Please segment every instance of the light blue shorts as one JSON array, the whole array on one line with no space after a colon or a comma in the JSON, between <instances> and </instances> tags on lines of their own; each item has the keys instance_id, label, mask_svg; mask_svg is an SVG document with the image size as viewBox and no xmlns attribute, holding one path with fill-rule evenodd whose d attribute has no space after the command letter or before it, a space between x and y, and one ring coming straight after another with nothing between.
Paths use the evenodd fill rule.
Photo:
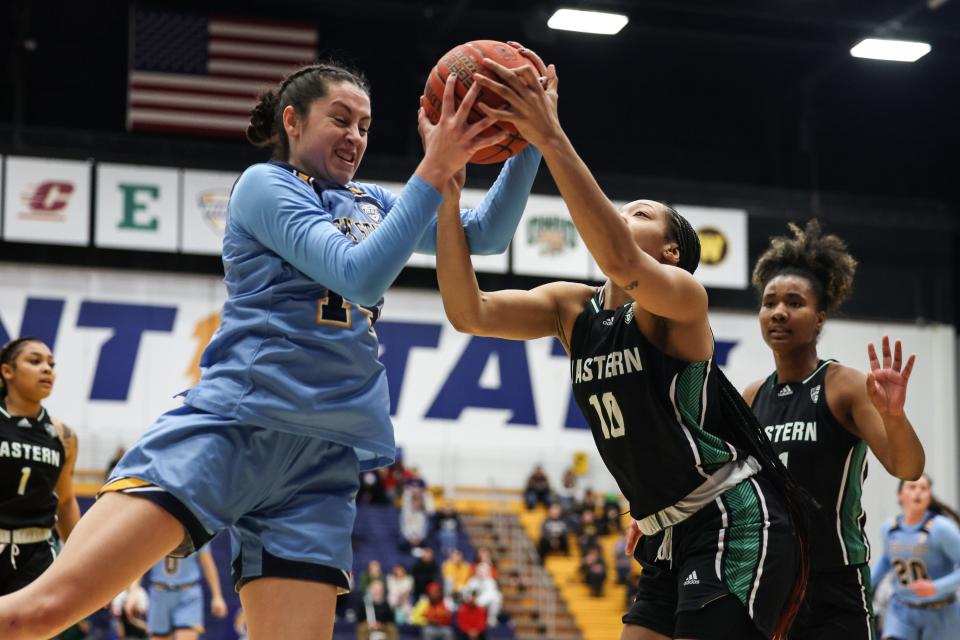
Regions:
<instances>
[{"instance_id":1,"label":"light blue shorts","mask_svg":"<svg viewBox=\"0 0 960 640\"><path fill-rule=\"evenodd\" d=\"M890 602L884 618L882 637L900 640L947 640L960 637L960 606L957 602L938 608L925 608L911 607L899 601L894 597Z\"/></svg>"},{"instance_id":2,"label":"light blue shorts","mask_svg":"<svg viewBox=\"0 0 960 640\"><path fill-rule=\"evenodd\" d=\"M163 590L155 586L151 586L150 592L148 614L148 628L151 636L171 636L176 629L192 629L200 633L204 631L203 604L203 595L201 585L197 583L187 588L176 590Z\"/></svg>"},{"instance_id":3,"label":"light blue shorts","mask_svg":"<svg viewBox=\"0 0 960 640\"><path fill-rule=\"evenodd\" d=\"M248 425L184 405L161 416L120 460L100 493L115 491L146 498L162 506L182 523L187 535L179 551L181 556L200 548L220 530L230 529L233 557L233 578L238 591L246 581L265 576L308 580L336 585L341 593L349 591L352 560L351 535L356 512L355 499L359 486L359 463L353 448L324 440Z\"/></svg>"}]
</instances>

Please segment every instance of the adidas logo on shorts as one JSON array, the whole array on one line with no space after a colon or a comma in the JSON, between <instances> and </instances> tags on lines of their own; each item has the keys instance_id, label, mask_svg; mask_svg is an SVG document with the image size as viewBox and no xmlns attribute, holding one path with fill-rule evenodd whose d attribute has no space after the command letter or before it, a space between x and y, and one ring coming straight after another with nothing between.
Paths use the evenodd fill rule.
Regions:
<instances>
[{"instance_id":1,"label":"adidas logo on shorts","mask_svg":"<svg viewBox=\"0 0 960 640\"><path fill-rule=\"evenodd\" d=\"M684 581L683 586L697 585L700 584L697 574L696 570L692 571Z\"/></svg>"}]
</instances>

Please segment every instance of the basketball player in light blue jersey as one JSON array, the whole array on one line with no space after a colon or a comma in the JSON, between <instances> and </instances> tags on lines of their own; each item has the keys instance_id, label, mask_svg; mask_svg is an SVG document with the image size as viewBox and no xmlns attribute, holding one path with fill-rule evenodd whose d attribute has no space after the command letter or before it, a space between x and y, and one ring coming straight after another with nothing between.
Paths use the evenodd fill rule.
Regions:
<instances>
[{"instance_id":1,"label":"basketball player in light blue jersey","mask_svg":"<svg viewBox=\"0 0 960 640\"><path fill-rule=\"evenodd\" d=\"M471 124L466 120L480 91L475 83L455 107L455 77L447 82L437 125L418 114L425 155L400 195L352 180L366 148L371 116L368 84L360 74L332 64L318 64L294 72L254 108L246 136L255 144L274 148L274 161L249 167L238 180L230 197L223 253L228 298L222 309L221 326L202 357L203 378L186 396L185 405L160 417L120 462L54 565L28 588L0 599L0 638L11 640L47 638L99 607L165 555L182 555L202 546L219 530L230 529L235 579L252 639L316 640L331 637L336 595L350 589L351 537L359 472L393 461L394 443L385 373L379 361L375 328L385 292L415 250L434 251L440 190L476 151L506 138L483 133L496 122L489 116ZM473 252L503 252L514 234L539 163L539 152L531 147L508 161L482 204L461 214ZM520 50L543 76L547 68L532 52Z\"/></svg>"},{"instance_id":2,"label":"basketball player in light blue jersey","mask_svg":"<svg viewBox=\"0 0 960 640\"><path fill-rule=\"evenodd\" d=\"M228 611L222 596L218 572L208 545L204 545L197 553L184 558L168 556L152 567L149 572L150 585L147 617L150 640L196 640L204 630L203 591L200 584L201 572L211 592L211 613L218 618L224 618Z\"/></svg>"},{"instance_id":3,"label":"basketball player in light blue jersey","mask_svg":"<svg viewBox=\"0 0 960 640\"><path fill-rule=\"evenodd\" d=\"M883 554L872 569L875 588L892 569L894 592L884 620L882 637L886 640L945 640L960 637L960 610L956 593L960 585L960 516L933 497L929 478L925 475L915 481L901 482L898 494L903 513L884 525L882 532Z\"/></svg>"}]
</instances>

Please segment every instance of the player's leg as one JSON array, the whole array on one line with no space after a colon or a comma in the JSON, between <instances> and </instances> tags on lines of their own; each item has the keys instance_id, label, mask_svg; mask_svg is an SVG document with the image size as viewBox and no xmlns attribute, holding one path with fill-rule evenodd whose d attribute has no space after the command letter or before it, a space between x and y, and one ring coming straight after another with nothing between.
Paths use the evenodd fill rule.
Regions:
<instances>
[{"instance_id":1,"label":"player's leg","mask_svg":"<svg viewBox=\"0 0 960 640\"><path fill-rule=\"evenodd\" d=\"M192 587L175 592L177 597L176 605L173 610L172 621L174 632L173 636L174 640L197 640L204 629L204 604L202 587L197 584Z\"/></svg>"},{"instance_id":2,"label":"player's leg","mask_svg":"<svg viewBox=\"0 0 960 640\"><path fill-rule=\"evenodd\" d=\"M28 640L51 637L103 606L164 556L180 544L184 536L184 529L180 522L161 507L149 501L121 494L107 494L97 501L78 523L57 559L38 579L23 589L0 598L0 636L6 640Z\"/></svg>"},{"instance_id":3,"label":"player's leg","mask_svg":"<svg viewBox=\"0 0 960 640\"><path fill-rule=\"evenodd\" d=\"M283 638L287 640L324 640L332 637L337 591L336 585L288 578L264 577L245 584L240 590L240 599L246 614L249 640L268 640L272 638Z\"/></svg>"}]
</instances>

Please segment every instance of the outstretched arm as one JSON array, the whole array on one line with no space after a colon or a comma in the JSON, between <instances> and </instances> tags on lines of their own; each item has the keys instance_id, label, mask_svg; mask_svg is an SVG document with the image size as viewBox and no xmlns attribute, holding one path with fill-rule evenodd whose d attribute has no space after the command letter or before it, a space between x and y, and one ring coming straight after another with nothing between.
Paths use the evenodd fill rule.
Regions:
<instances>
[{"instance_id":1,"label":"outstretched arm","mask_svg":"<svg viewBox=\"0 0 960 640\"><path fill-rule=\"evenodd\" d=\"M553 65L548 66L545 86L540 83L528 66L512 71L490 60L485 60L489 74L497 79L478 74L477 82L505 99L510 104L510 109L493 109L481 103L476 104L485 114L514 124L523 135L540 149L581 237L603 272L622 288L644 309L655 315L683 323L705 321L707 305L706 291L689 273L676 267L662 264L636 245L625 219L605 195L561 127L557 113L557 75Z\"/></svg>"},{"instance_id":2,"label":"outstretched arm","mask_svg":"<svg viewBox=\"0 0 960 640\"><path fill-rule=\"evenodd\" d=\"M211 613L218 618L224 618L228 613L227 607L223 598L218 571L211 552L207 549L199 552L199 562L205 578L211 593Z\"/></svg>"},{"instance_id":3,"label":"outstretched arm","mask_svg":"<svg viewBox=\"0 0 960 640\"><path fill-rule=\"evenodd\" d=\"M569 336L575 312L592 293L592 289L586 285L560 282L547 284L529 291L511 290L484 292L479 289L459 213L459 192L462 182L462 175L458 183L452 181L444 191L445 198L439 210L437 269L438 282L448 320L459 331L476 335L523 340L557 335L569 350Z\"/></svg>"},{"instance_id":4,"label":"outstretched arm","mask_svg":"<svg viewBox=\"0 0 960 640\"><path fill-rule=\"evenodd\" d=\"M837 368L838 381L842 387L842 393L848 394L851 399L850 419L846 425L851 432L864 440L890 474L904 480L915 480L922 474L925 462L925 451L904 411L907 385L916 358L912 354L903 368L901 342L897 340L892 354L889 338L885 336L882 341L883 363L879 361L873 344L867 345L871 371L867 375L848 367Z\"/></svg>"}]
</instances>

